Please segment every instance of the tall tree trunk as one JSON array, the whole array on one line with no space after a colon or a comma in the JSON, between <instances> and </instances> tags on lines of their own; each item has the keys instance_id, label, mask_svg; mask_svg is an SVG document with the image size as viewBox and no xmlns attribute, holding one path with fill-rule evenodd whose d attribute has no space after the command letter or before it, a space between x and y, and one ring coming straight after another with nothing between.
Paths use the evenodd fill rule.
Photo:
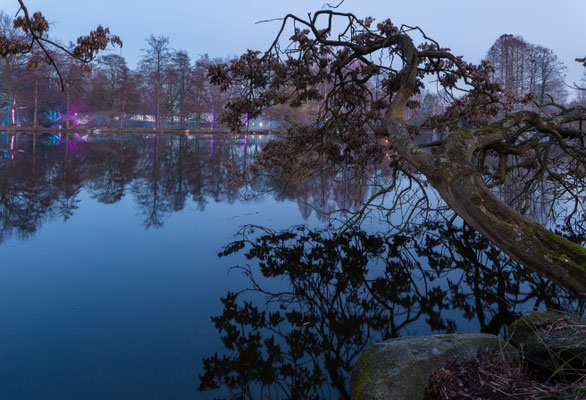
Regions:
<instances>
[{"instance_id":1,"label":"tall tree trunk","mask_svg":"<svg viewBox=\"0 0 586 400\"><path fill-rule=\"evenodd\" d=\"M70 96L69 85L66 85L66 104L67 102L66 108L67 110L66 129L69 129L70 127Z\"/></svg>"},{"instance_id":2,"label":"tall tree trunk","mask_svg":"<svg viewBox=\"0 0 586 400\"><path fill-rule=\"evenodd\" d=\"M37 136L36 132L33 132L33 150L32 161L32 165L33 179L34 177L34 176L36 168L36 146Z\"/></svg>"},{"instance_id":3,"label":"tall tree trunk","mask_svg":"<svg viewBox=\"0 0 586 400\"><path fill-rule=\"evenodd\" d=\"M12 123L12 113L13 109L12 88L11 69L10 56L5 58L5 76L7 91L7 99L10 105L7 110L7 122L10 126Z\"/></svg>"},{"instance_id":4,"label":"tall tree trunk","mask_svg":"<svg viewBox=\"0 0 586 400\"><path fill-rule=\"evenodd\" d=\"M156 90L156 121L155 126L157 130L160 130L160 83L157 83Z\"/></svg>"},{"instance_id":5,"label":"tall tree trunk","mask_svg":"<svg viewBox=\"0 0 586 400\"><path fill-rule=\"evenodd\" d=\"M37 71L35 71L34 90L34 99L33 120L33 129L37 130L38 118L37 116L38 112L38 76Z\"/></svg>"},{"instance_id":6,"label":"tall tree trunk","mask_svg":"<svg viewBox=\"0 0 586 400\"><path fill-rule=\"evenodd\" d=\"M14 121L16 126L18 126L20 125L19 120L19 112L18 105L16 99L17 101L17 97L15 94L14 99L14 103L15 117L15 121Z\"/></svg>"},{"instance_id":7,"label":"tall tree trunk","mask_svg":"<svg viewBox=\"0 0 586 400\"><path fill-rule=\"evenodd\" d=\"M544 69L542 69L541 89L540 92L540 105L543 105L545 100L546 84L547 78L546 73Z\"/></svg>"}]
</instances>

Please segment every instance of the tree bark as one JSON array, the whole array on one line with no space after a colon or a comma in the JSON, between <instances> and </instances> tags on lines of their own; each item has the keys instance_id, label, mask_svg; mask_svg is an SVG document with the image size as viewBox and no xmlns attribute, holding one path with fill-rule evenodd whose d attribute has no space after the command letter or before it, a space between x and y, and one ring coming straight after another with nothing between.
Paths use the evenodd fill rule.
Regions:
<instances>
[{"instance_id":1,"label":"tree bark","mask_svg":"<svg viewBox=\"0 0 586 400\"><path fill-rule=\"evenodd\" d=\"M424 175L446 203L469 225L478 231L515 261L565 287L569 288L582 297L586 297L586 249L566 239L527 219L492 193L471 161L475 150L486 144L488 140L493 141L503 139L498 133L481 139L467 133L452 133L436 153L427 153L415 144L407 130L403 120L407 102L415 91L417 79L418 53L411 39L405 35L397 35L395 42L403 51L406 64L400 75L400 85L390 105L385 123L390 142L399 155L418 171ZM532 117L531 113L522 113L517 117L524 120Z\"/></svg>"},{"instance_id":2,"label":"tree bark","mask_svg":"<svg viewBox=\"0 0 586 400\"><path fill-rule=\"evenodd\" d=\"M160 83L157 83L156 90L156 121L155 125L157 130L160 130Z\"/></svg>"},{"instance_id":3,"label":"tree bark","mask_svg":"<svg viewBox=\"0 0 586 400\"><path fill-rule=\"evenodd\" d=\"M415 168L424 175L446 203L469 225L479 232L514 260L557 283L574 291L581 297L586 297L586 249L525 218L518 212L501 200L487 187L478 171L469 161L474 150L474 146L471 139L459 134L452 134L439 152L433 155L425 153L414 144L401 122L388 120L387 127L394 149Z\"/></svg>"},{"instance_id":4,"label":"tree bark","mask_svg":"<svg viewBox=\"0 0 586 400\"><path fill-rule=\"evenodd\" d=\"M33 129L37 130L38 116L37 118L38 110L38 76L37 71L35 71L34 90L34 100L33 121Z\"/></svg>"},{"instance_id":5,"label":"tree bark","mask_svg":"<svg viewBox=\"0 0 586 400\"><path fill-rule=\"evenodd\" d=\"M66 90L67 114L66 125L66 129L69 129L70 127L70 96L69 85L66 85Z\"/></svg>"},{"instance_id":6,"label":"tree bark","mask_svg":"<svg viewBox=\"0 0 586 400\"><path fill-rule=\"evenodd\" d=\"M5 75L7 91L7 96L10 106L7 110L7 121L10 126L12 123L11 113L13 109L12 88L11 70L10 57L5 57Z\"/></svg>"}]
</instances>

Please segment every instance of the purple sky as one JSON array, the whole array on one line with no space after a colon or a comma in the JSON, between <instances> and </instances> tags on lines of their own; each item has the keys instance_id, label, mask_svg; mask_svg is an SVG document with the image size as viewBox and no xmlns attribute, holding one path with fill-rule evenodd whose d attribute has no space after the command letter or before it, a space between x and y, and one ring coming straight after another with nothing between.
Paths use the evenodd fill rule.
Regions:
<instances>
[{"instance_id":1,"label":"purple sky","mask_svg":"<svg viewBox=\"0 0 586 400\"><path fill-rule=\"evenodd\" d=\"M193 59L199 54L207 53L213 57L239 54L248 49L265 50L279 27L277 23L254 24L259 20L280 17L290 12L302 15L321 9L326 0L217 0L213 1L189 0L102 0L96 1L48 0L25 0L30 11L41 10L53 24L53 35L64 40L72 40L101 24L109 27L113 33L120 35L125 44L121 53L134 68L146 36L152 34L169 36L173 48L188 50ZM567 82L580 81L584 69L573 59L586 56L586 0L497 0L485 1L463 0L423 0L415 1L371 0L346 0L340 10L354 12L358 17L373 16L378 20L390 18L397 24L418 25L443 46L451 48L455 53L464 55L466 60L476 62L483 58L491 44L503 33L522 35L529 42L552 48L568 68ZM0 8L12 14L19 8L17 0L0 0Z\"/></svg>"}]
</instances>

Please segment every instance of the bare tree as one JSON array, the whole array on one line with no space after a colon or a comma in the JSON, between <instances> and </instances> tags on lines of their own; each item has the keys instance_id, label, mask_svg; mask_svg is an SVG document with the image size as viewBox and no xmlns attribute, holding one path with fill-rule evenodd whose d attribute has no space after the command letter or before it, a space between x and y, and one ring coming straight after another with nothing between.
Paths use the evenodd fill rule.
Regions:
<instances>
[{"instance_id":1,"label":"bare tree","mask_svg":"<svg viewBox=\"0 0 586 400\"><path fill-rule=\"evenodd\" d=\"M118 55L108 54L98 59L97 65L94 69L93 78L91 82L91 99L95 110L106 113L112 120L115 116L119 121L121 129L122 128L128 111L136 101L136 83L132 73L129 69L124 58Z\"/></svg>"},{"instance_id":2,"label":"bare tree","mask_svg":"<svg viewBox=\"0 0 586 400\"><path fill-rule=\"evenodd\" d=\"M153 96L155 104L155 129L160 130L161 111L161 99L162 87L164 83L165 72L171 61L171 49L169 45L169 38L162 36L156 37L153 34L146 39L146 46L142 49L143 55L141 59L139 68L143 74L143 78L147 79L152 86Z\"/></svg>"},{"instance_id":3,"label":"bare tree","mask_svg":"<svg viewBox=\"0 0 586 400\"><path fill-rule=\"evenodd\" d=\"M520 97L533 93L540 104L544 104L548 100L547 95L552 96L557 102L563 102L567 94L564 87L563 80L566 67L558 59L553 50L528 43L520 36L514 36L510 34L505 34L500 36L487 52L486 60L495 68L491 75L492 81L499 83L503 89L503 93L512 97Z\"/></svg>"},{"instance_id":4,"label":"bare tree","mask_svg":"<svg viewBox=\"0 0 586 400\"><path fill-rule=\"evenodd\" d=\"M187 52L183 51L177 51L173 57L173 68L176 72L177 86L177 94L176 98L177 106L177 112L179 116L180 124L182 128L189 117L190 112L192 109L192 100L191 102L193 83L193 66Z\"/></svg>"}]
</instances>

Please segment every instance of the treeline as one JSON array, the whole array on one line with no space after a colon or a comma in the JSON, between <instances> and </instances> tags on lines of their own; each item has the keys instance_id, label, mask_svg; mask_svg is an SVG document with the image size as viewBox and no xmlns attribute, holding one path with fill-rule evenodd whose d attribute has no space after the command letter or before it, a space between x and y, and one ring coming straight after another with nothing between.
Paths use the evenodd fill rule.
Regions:
<instances>
[{"instance_id":1,"label":"treeline","mask_svg":"<svg viewBox=\"0 0 586 400\"><path fill-rule=\"evenodd\" d=\"M558 58L552 49L529 43L520 36L506 34L499 37L489 50L486 59L494 69L492 80L499 83L506 94L512 97L520 98L532 93L538 104L545 104L549 100L563 104L567 99L568 93L567 86L564 82L566 67Z\"/></svg>"},{"instance_id":2,"label":"treeline","mask_svg":"<svg viewBox=\"0 0 586 400\"><path fill-rule=\"evenodd\" d=\"M41 51L20 55L10 55L1 60L0 79L0 121L3 125L54 126L70 127L83 121L91 113L92 125L126 128L131 117L160 129L164 121L175 127L195 126L204 118L209 123L213 123L216 115L222 108L229 94L222 93L207 81L206 70L210 65L226 61L222 59L211 59L206 54L193 61L186 51L171 48L168 38L150 36L146 41L136 70L130 69L124 57L114 54L103 55L90 65L84 65L69 56L54 52L48 54L59 67L59 72L49 64L49 57ZM12 18L0 11L0 33L9 38L20 34L12 25Z\"/></svg>"},{"instance_id":3,"label":"treeline","mask_svg":"<svg viewBox=\"0 0 586 400\"><path fill-rule=\"evenodd\" d=\"M146 40L137 68L132 71L123 56L112 54L103 55L88 67L63 53L49 53L50 57L59 67L59 72L49 64L50 60L45 53L38 51L21 55L10 55L1 60L0 73L0 125L39 127L44 126L58 126L69 128L81 123L92 126L126 128L132 127L177 128L196 128L216 125L219 116L231 93L222 92L208 81L207 70L210 66L228 61L220 58L212 59L205 55L193 60L186 51L173 49L167 37L150 35ZM516 98L531 95L537 104L555 103L564 104L568 102L568 89L564 82L565 66L551 49L528 43L521 36L501 35L487 52L486 60L494 67L493 80L500 83L506 94ZM275 121L282 127L288 122L306 120L315 112L310 104L297 109L283 106L272 107L265 115L266 120ZM447 98L442 100L442 94L425 92L417 96L419 105L412 117L418 120L433 114L442 114L447 104ZM0 33L9 39L20 34L12 25L12 19L6 14L0 11ZM585 101L586 93L579 93L578 100ZM327 81L324 85L324 97L328 86Z\"/></svg>"}]
</instances>

